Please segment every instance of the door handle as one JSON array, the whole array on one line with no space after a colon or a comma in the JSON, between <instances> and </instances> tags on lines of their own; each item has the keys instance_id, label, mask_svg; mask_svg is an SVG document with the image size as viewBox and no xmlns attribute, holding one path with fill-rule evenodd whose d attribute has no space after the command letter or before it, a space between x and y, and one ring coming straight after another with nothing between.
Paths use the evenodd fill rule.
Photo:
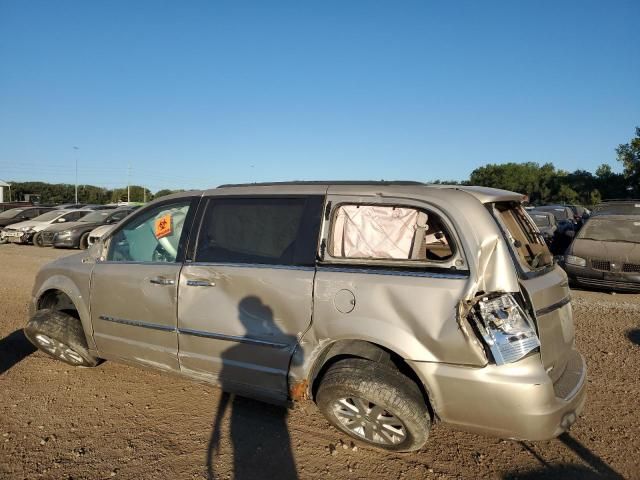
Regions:
<instances>
[{"instance_id":1,"label":"door handle","mask_svg":"<svg viewBox=\"0 0 640 480\"><path fill-rule=\"evenodd\" d=\"M149 283L160 285L173 285L175 284L175 280L162 277L156 277L154 278L149 279Z\"/></svg>"},{"instance_id":2,"label":"door handle","mask_svg":"<svg viewBox=\"0 0 640 480\"><path fill-rule=\"evenodd\" d=\"M187 283L186 281L187 286L206 287L214 287L216 282L204 280L187 280Z\"/></svg>"}]
</instances>

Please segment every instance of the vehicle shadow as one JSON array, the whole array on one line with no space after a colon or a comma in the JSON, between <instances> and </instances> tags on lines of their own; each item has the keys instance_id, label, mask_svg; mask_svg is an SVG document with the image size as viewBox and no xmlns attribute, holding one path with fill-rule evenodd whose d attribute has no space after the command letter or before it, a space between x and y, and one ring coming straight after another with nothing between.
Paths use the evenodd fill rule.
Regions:
<instances>
[{"instance_id":1,"label":"vehicle shadow","mask_svg":"<svg viewBox=\"0 0 640 480\"><path fill-rule=\"evenodd\" d=\"M251 344L238 343L221 354L223 367L220 373L220 386L224 392L217 407L206 455L207 479L211 480L219 478L216 473L216 460L221 459L221 451L226 445L225 439L231 443L233 460L233 478L240 480L274 478L285 480L298 478L286 421L288 413L286 408L267 404L238 396L232 392L239 392L237 380L243 375L246 381L264 382L267 377L263 370L259 371L254 367L260 367L258 358L264 358L264 353L258 357L255 352L251 355ZM279 343L295 344L297 340L296 336L286 335L280 331L274 321L272 309L263 304L259 298L250 296L243 299L238 306L240 320L246 331L245 338L263 338L267 335ZM285 363L277 366L284 369L284 374L275 383L286 390L286 370L288 366L288 354L281 357ZM224 438L224 420L229 415L228 439ZM275 358L284 351L275 351L265 353ZM265 349L269 347L252 347L256 349ZM253 358L256 364L249 363Z\"/></svg>"},{"instance_id":2,"label":"vehicle shadow","mask_svg":"<svg viewBox=\"0 0 640 480\"><path fill-rule=\"evenodd\" d=\"M640 345L640 329L632 329L626 332L626 334L627 338L633 343L637 345Z\"/></svg>"},{"instance_id":3,"label":"vehicle shadow","mask_svg":"<svg viewBox=\"0 0 640 480\"><path fill-rule=\"evenodd\" d=\"M599 457L568 433L564 432L557 439L579 457L587 465L571 464L567 463L561 464L550 464L533 449L524 442L519 442L521 446L539 461L541 465L539 468L527 471L515 471L506 473L503 477L505 479L571 479L590 480L615 479L619 480L624 478Z\"/></svg>"},{"instance_id":4,"label":"vehicle shadow","mask_svg":"<svg viewBox=\"0 0 640 480\"><path fill-rule=\"evenodd\" d=\"M20 329L1 339L0 340L0 374L2 374L27 357L37 350L27 339L24 334L22 329Z\"/></svg>"}]
</instances>

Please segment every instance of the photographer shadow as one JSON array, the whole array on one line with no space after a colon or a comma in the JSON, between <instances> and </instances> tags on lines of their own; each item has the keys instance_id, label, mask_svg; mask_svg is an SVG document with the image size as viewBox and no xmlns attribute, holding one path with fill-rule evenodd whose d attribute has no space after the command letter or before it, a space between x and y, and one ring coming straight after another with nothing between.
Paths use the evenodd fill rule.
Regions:
<instances>
[{"instance_id":1,"label":"photographer shadow","mask_svg":"<svg viewBox=\"0 0 640 480\"><path fill-rule=\"evenodd\" d=\"M222 353L222 369L220 375L220 385L223 392L214 417L212 431L207 449L206 462L208 480L216 479L216 460L221 459L222 433L224 418L229 415L229 438L232 446L233 466L233 478L240 480L275 478L285 480L298 478L287 422L288 410L284 407L280 407L241 397L229 392L238 391L238 384L232 381L242 367L247 355L247 346L240 343ZM294 336L283 334L275 324L271 308L263 304L258 297L250 296L245 298L238 304L239 318L245 329L245 338L250 339L263 338L267 335L289 345L295 345L298 339ZM285 385L287 372L283 373Z\"/></svg>"}]
</instances>

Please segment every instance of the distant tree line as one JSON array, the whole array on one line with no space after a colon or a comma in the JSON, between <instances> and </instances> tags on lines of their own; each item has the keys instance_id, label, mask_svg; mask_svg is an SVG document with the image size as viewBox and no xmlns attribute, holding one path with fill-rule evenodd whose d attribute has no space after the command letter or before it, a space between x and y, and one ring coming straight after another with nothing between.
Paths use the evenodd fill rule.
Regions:
<instances>
[{"instance_id":1,"label":"distant tree line","mask_svg":"<svg viewBox=\"0 0 640 480\"><path fill-rule=\"evenodd\" d=\"M618 198L640 198L640 128L636 127L635 136L629 143L619 145L616 149L617 159L623 166L623 173L615 173L609 164L601 164L594 173L584 170L569 172L556 168L551 162L542 165L533 162L523 163L489 164L474 170L471 174L469 180L459 183L474 185L486 186L520 192L529 196L529 201L536 204L553 203L577 203L585 205L594 205L602 200Z\"/></svg>"},{"instance_id":2,"label":"distant tree line","mask_svg":"<svg viewBox=\"0 0 640 480\"><path fill-rule=\"evenodd\" d=\"M475 169L466 181L448 181L436 180L431 183L442 184L455 184L489 186L527 194L531 203L539 204L560 202L593 205L603 200L617 198L640 198L640 127L636 127L635 136L629 143L619 145L616 149L617 159L623 166L623 173L615 173L609 164L601 164L594 173L584 170L570 172L558 169L551 163L540 164L533 162L521 163L489 164ZM74 184L51 184L43 182L10 182L12 186L12 195L14 199L23 199L25 194L39 194L42 203L68 203L74 201ZM93 203L102 204L127 200L127 188L108 189L90 185L79 185L78 201L82 203ZM181 191L165 189L153 193L142 186L132 185L130 189L130 200L137 202L147 201Z\"/></svg>"},{"instance_id":3,"label":"distant tree line","mask_svg":"<svg viewBox=\"0 0 640 480\"><path fill-rule=\"evenodd\" d=\"M10 181L12 200L23 200L27 194L36 194L40 196L40 202L46 204L72 203L75 199L75 184L53 184L35 181L25 182L14 182ZM115 203L121 201L127 201L127 187L109 189L91 185L78 185L78 203L97 204ZM147 188L136 185L129 186L130 194L130 201L137 202L149 201L159 197L180 191L164 189L158 191L154 194ZM5 190L5 202L9 199Z\"/></svg>"}]
</instances>

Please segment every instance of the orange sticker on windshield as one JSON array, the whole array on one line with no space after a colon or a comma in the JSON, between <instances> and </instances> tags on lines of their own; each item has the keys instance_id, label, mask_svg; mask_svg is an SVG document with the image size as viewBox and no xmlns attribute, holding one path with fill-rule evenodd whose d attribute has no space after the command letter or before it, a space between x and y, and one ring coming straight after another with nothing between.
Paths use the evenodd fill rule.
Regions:
<instances>
[{"instance_id":1,"label":"orange sticker on windshield","mask_svg":"<svg viewBox=\"0 0 640 480\"><path fill-rule=\"evenodd\" d=\"M155 220L155 235L157 239L163 238L169 235L171 235L172 231L172 218L171 214L167 214Z\"/></svg>"}]
</instances>

